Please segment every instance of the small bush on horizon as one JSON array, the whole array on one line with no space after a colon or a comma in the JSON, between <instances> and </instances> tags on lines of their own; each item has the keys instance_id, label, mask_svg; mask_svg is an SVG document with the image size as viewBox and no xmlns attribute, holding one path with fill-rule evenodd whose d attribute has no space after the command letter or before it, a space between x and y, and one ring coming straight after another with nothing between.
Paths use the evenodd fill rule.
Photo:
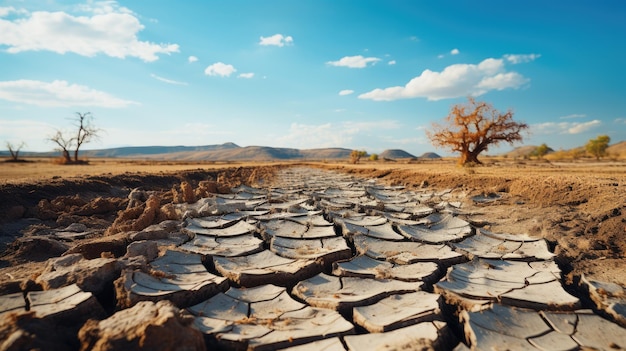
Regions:
<instances>
[{"instance_id":1,"label":"small bush on horizon","mask_svg":"<svg viewBox=\"0 0 626 351\"><path fill-rule=\"evenodd\" d=\"M364 150L352 150L351 154L350 155L351 163L353 164L357 164L363 156L367 155L366 151Z\"/></svg>"}]
</instances>

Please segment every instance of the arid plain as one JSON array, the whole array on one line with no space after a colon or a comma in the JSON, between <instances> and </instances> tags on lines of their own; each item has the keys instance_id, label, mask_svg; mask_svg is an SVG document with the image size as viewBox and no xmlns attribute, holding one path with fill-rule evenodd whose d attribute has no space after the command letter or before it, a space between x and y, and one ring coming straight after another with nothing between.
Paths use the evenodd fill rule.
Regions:
<instances>
[{"instance_id":1,"label":"arid plain","mask_svg":"<svg viewBox=\"0 0 626 351\"><path fill-rule=\"evenodd\" d=\"M426 187L438 189L450 189L466 196L465 209L475 212L488 229L500 232L544 237L552 244L565 271L575 275L584 274L595 279L617 283L626 282L626 164L622 161L551 162L534 160L514 160L486 158L483 166L468 168L459 167L453 159L421 161L363 161L355 166L347 161L319 162L178 162L136 161L113 159L92 159L88 165L57 165L46 159L34 159L26 163L3 163L0 167L0 192L4 222L14 222L32 212L42 198L52 201L54 197L79 195L83 197L106 196L107 187L118 189L128 180L128 187L142 185L146 188L168 192L184 180L197 183L201 178L210 179L230 185L262 182L267 185L272 179L272 170L295 165L305 165L346 173L365 178L374 178L383 183L404 186L409 189ZM498 195L498 200L483 205L470 200L474 195ZM2 271L11 270L11 250L4 247ZM7 245L9 240L4 232L3 242ZM94 182L99 184L97 191L92 188ZM109 196L120 195L112 190Z\"/></svg>"},{"instance_id":2,"label":"arid plain","mask_svg":"<svg viewBox=\"0 0 626 351\"><path fill-rule=\"evenodd\" d=\"M497 331L493 338L475 339L481 332L471 321L493 312L498 314L488 328L498 330L509 313L521 313L527 325L545 325L537 312L523 308L564 310L568 318L593 320L594 325L576 324L574 339L593 333L593 338L575 342L584 349L600 343L599 349L620 348L624 341L621 335L624 319L616 315L620 327L600 317L605 307L598 306L599 312L569 311L581 305L593 309L592 298L607 296L602 284L591 297L589 281L622 285L626 278L626 164L622 161L557 162L484 157L484 166L459 167L454 159L367 160L353 165L347 159L331 162L171 162L92 159L84 165L59 165L46 158L20 163L3 163L0 167L0 294L6 317L0 327L0 335L13 343L56 350L75 349L154 349L146 339L165 350L180 341L199 349L270 349L303 344L311 341L347 343L349 350L364 348L350 344L369 339L375 330L343 304L354 299L369 301L369 294L393 295L395 291L433 283L430 279L446 271L420 278L423 282L384 279L393 272L373 270L384 276L369 283L380 287L336 286L337 282L364 282L363 278L325 275L334 260L332 274L344 275L336 268L357 252L359 259L384 264L369 257L382 249L386 255L408 256L408 250L438 246L409 241L393 242L362 235L344 239L351 227L334 206L343 206L324 198L328 193L361 194L345 215L358 212L370 221L378 214L394 210L394 194L414 194L411 211L431 209L466 224L468 238L462 242L453 239L431 254L421 250L416 262L405 267L451 265L454 258L472 257L474 251L463 251L468 242L489 242L486 232L506 239L489 250L501 260L475 260L449 268L444 279L427 290L389 299L413 306L427 296L445 300L432 306L435 319L375 336L383 346L390 342L415 349L481 349L485 344L504 342L506 331ZM254 301L283 290L270 284L286 285L294 296L310 304L303 311L334 315L333 333L299 327L290 317L257 318L255 314L234 318L229 308L225 318L233 318L234 343L223 342L222 332L204 324L204 313L217 313L216 306L196 311L196 318L178 309L191 306L229 287L229 294L243 293ZM295 261L311 265L300 267L292 281L283 273L235 278L231 264L276 256L273 250L287 250L287 236L298 235L297 223L278 219L253 225L236 214L240 210L263 217L281 216L326 206L318 221L328 227L302 225L314 235L329 227L331 237L301 241L282 255L307 255L333 249L335 240L346 247L323 259ZM488 275L466 289L491 287L479 300L463 298L455 293L454 272L471 268ZM504 277L502 270L534 267L533 256L548 257L556 272L549 283L543 280L546 272L518 272ZM285 201L284 195L318 183L316 179L328 179L323 191L304 200ZM373 234L394 237L408 235L402 219L389 217L395 224L390 231ZM534 341L535 333L522 328L513 340L527 350ZM194 225L211 218L221 223L234 216L229 226L214 230ZM210 261L200 261L200 255L173 250L182 244L188 250L211 248ZM497 294L502 285L513 284L522 277L522 294ZM248 240L262 242L270 239L269 249L251 255ZM225 232L217 239L196 233L189 245L188 230ZM267 337L246 337L253 328L267 328ZM315 300L328 289L327 300L340 305L327 306ZM503 259L510 248L522 262ZM326 326L324 322L298 318L298 322ZM493 310L478 311L484 303L493 300ZM65 322L58 332L52 332L50 323ZM193 281L202 275L202 288L196 292ZM201 213L222 213L218 216L193 219ZM264 261L255 261L253 272L261 272ZM255 200L255 194L244 192L264 191L263 200ZM561 334L552 332L550 342L560 342ZM500 299L523 309L500 306ZM308 246L319 240L323 244L318 250ZM348 320L365 327L357 331ZM398 340L394 333L411 332ZM57 294L76 294L62 300ZM167 310L171 318L159 319ZM315 342L302 347L316 349ZM330 279L332 287L320 284ZM411 330L420 330L418 340ZM259 291L260 296L243 292ZM244 236L238 229L246 226Z\"/></svg>"}]
</instances>

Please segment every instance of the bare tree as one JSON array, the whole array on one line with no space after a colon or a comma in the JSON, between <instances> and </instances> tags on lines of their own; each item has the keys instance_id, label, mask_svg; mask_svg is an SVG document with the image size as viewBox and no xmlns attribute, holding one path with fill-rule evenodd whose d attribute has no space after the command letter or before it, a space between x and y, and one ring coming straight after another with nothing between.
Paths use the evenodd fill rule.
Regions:
<instances>
[{"instance_id":1,"label":"bare tree","mask_svg":"<svg viewBox=\"0 0 626 351\"><path fill-rule=\"evenodd\" d=\"M486 151L490 145L496 145L503 141L511 144L522 139L521 132L529 128L527 124L513 121L513 112L509 110L505 113L500 113L489 103L477 101L470 96L467 104L457 104L452 107L450 113L445 119L446 125L433 124L433 129L426 132L433 145L450 149L452 151L461 153L459 164L464 165L468 163L474 163L481 164L477 157L481 152Z\"/></svg>"},{"instance_id":2,"label":"bare tree","mask_svg":"<svg viewBox=\"0 0 626 351\"><path fill-rule=\"evenodd\" d=\"M19 153L22 148L26 145L25 142L21 142L21 143L17 145L13 145L11 142L7 142L6 145L11 155L11 159L14 163L19 161Z\"/></svg>"},{"instance_id":3,"label":"bare tree","mask_svg":"<svg viewBox=\"0 0 626 351\"><path fill-rule=\"evenodd\" d=\"M82 114L77 112L77 123L75 124L78 129L77 134L75 141L76 147L74 151L74 162L78 162L78 155L79 149L83 144L91 141L98 138L98 134L100 130L93 126L93 118L90 112L82 113Z\"/></svg>"},{"instance_id":4,"label":"bare tree","mask_svg":"<svg viewBox=\"0 0 626 351\"><path fill-rule=\"evenodd\" d=\"M59 150L62 152L62 156L64 160L64 163L72 163L69 150L71 147L73 142L73 138L67 139L60 130L57 130L56 134L49 138L49 140L55 143L59 146Z\"/></svg>"},{"instance_id":5,"label":"bare tree","mask_svg":"<svg viewBox=\"0 0 626 351\"><path fill-rule=\"evenodd\" d=\"M79 150L82 145L98 138L100 130L93 125L93 118L90 112L82 113L76 112L77 117L74 124L77 129L75 136L69 137L63 132L57 129L56 134L49 138L49 140L57 144L62 154L65 163L79 163L78 156ZM74 159L70 158L70 149L74 147L73 155Z\"/></svg>"}]
</instances>

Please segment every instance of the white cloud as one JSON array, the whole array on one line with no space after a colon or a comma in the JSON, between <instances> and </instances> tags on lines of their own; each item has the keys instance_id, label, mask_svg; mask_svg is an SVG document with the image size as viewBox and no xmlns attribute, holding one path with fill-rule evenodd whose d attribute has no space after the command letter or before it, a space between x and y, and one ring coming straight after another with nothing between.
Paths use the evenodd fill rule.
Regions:
<instances>
[{"instance_id":1,"label":"white cloud","mask_svg":"<svg viewBox=\"0 0 626 351\"><path fill-rule=\"evenodd\" d=\"M242 73L237 77L242 78L250 79L254 77L254 73Z\"/></svg>"},{"instance_id":2,"label":"white cloud","mask_svg":"<svg viewBox=\"0 0 626 351\"><path fill-rule=\"evenodd\" d=\"M0 17L5 17L12 13L23 14L28 13L26 10L22 9L17 9L11 6L9 7L0 7Z\"/></svg>"},{"instance_id":3,"label":"white cloud","mask_svg":"<svg viewBox=\"0 0 626 351\"><path fill-rule=\"evenodd\" d=\"M191 63L199 61L197 60L199 59L195 56L189 56L188 58L188 62Z\"/></svg>"},{"instance_id":4,"label":"white cloud","mask_svg":"<svg viewBox=\"0 0 626 351\"><path fill-rule=\"evenodd\" d=\"M580 118L584 118L587 116L584 114L572 114L568 115L559 117L559 119L573 119Z\"/></svg>"},{"instance_id":5,"label":"white cloud","mask_svg":"<svg viewBox=\"0 0 626 351\"><path fill-rule=\"evenodd\" d=\"M349 121L334 123L327 123L319 125L311 125L296 123L292 123L286 136L279 137L277 141L282 145L303 149L310 148L339 147L350 147L354 138L363 132L374 131L385 129L396 129L401 127L397 121L389 120L372 122L355 122Z\"/></svg>"},{"instance_id":6,"label":"white cloud","mask_svg":"<svg viewBox=\"0 0 626 351\"><path fill-rule=\"evenodd\" d=\"M390 60L388 63L388 65L395 65L396 64L396 60Z\"/></svg>"},{"instance_id":7,"label":"white cloud","mask_svg":"<svg viewBox=\"0 0 626 351\"><path fill-rule=\"evenodd\" d=\"M66 81L58 80L49 83L40 81L30 80L17 80L0 82L0 99L16 102L46 107L92 106L96 107L119 108L125 107L139 103L121 99L104 92L92 89L86 86L75 84L71 84Z\"/></svg>"},{"instance_id":8,"label":"white cloud","mask_svg":"<svg viewBox=\"0 0 626 351\"><path fill-rule=\"evenodd\" d=\"M515 72L506 72L503 59L488 58L478 64L458 64L450 65L440 72L435 72L427 69L423 71L421 75L412 79L404 86L395 86L382 89L378 88L358 96L362 99L369 99L377 101L389 101L412 98L426 98L430 101L467 96L480 96L491 90L517 89L527 84L530 80Z\"/></svg>"},{"instance_id":9,"label":"white cloud","mask_svg":"<svg viewBox=\"0 0 626 351\"><path fill-rule=\"evenodd\" d=\"M503 56L505 59L513 64L525 63L530 62L542 56L539 54L508 54Z\"/></svg>"},{"instance_id":10,"label":"white cloud","mask_svg":"<svg viewBox=\"0 0 626 351\"><path fill-rule=\"evenodd\" d=\"M155 74L151 74L151 78L152 77L158 80L169 84L178 85L188 85L188 83L184 82L177 81L164 78L159 76Z\"/></svg>"},{"instance_id":11,"label":"white cloud","mask_svg":"<svg viewBox=\"0 0 626 351\"><path fill-rule=\"evenodd\" d=\"M76 7L79 11L97 14L101 14L112 13L116 12L123 13L134 14L131 10L118 4L117 1L111 0L107 0L103 1L89 1L86 3L77 5Z\"/></svg>"},{"instance_id":12,"label":"white cloud","mask_svg":"<svg viewBox=\"0 0 626 351\"><path fill-rule=\"evenodd\" d=\"M340 97L341 96L349 95L354 93L354 90L346 89L345 90L341 90L339 93Z\"/></svg>"},{"instance_id":13,"label":"white cloud","mask_svg":"<svg viewBox=\"0 0 626 351\"><path fill-rule=\"evenodd\" d=\"M236 72L236 70L233 66L229 64L225 64L221 62L217 62L209 66L204 70L205 74L211 76L218 76L227 77L231 75L232 73Z\"/></svg>"},{"instance_id":14,"label":"white cloud","mask_svg":"<svg viewBox=\"0 0 626 351\"><path fill-rule=\"evenodd\" d=\"M260 36L260 40L259 45L266 46L275 46L282 47L286 45L292 45L293 43L293 38L290 36L284 36L281 34L277 34L267 37Z\"/></svg>"},{"instance_id":15,"label":"white cloud","mask_svg":"<svg viewBox=\"0 0 626 351\"><path fill-rule=\"evenodd\" d=\"M411 41L415 42L419 42L421 40L416 36L412 36L408 39Z\"/></svg>"},{"instance_id":16,"label":"white cloud","mask_svg":"<svg viewBox=\"0 0 626 351\"><path fill-rule=\"evenodd\" d=\"M546 135L561 134L579 134L585 132L594 128L602 124L601 120L593 120L586 122L561 122L557 123L553 122L548 122L537 124L531 125L530 128L533 134L542 134Z\"/></svg>"},{"instance_id":17,"label":"white cloud","mask_svg":"<svg viewBox=\"0 0 626 351\"><path fill-rule=\"evenodd\" d=\"M441 54L437 56L439 59L443 58L446 56L443 54Z\"/></svg>"},{"instance_id":18,"label":"white cloud","mask_svg":"<svg viewBox=\"0 0 626 351\"><path fill-rule=\"evenodd\" d=\"M452 55L456 55L460 53L460 51L456 48L455 48L451 50L450 53Z\"/></svg>"},{"instance_id":19,"label":"white cloud","mask_svg":"<svg viewBox=\"0 0 626 351\"><path fill-rule=\"evenodd\" d=\"M343 67L356 68L365 68L370 63L374 64L382 59L374 57L365 57L361 55L355 56L346 56L337 61L330 61L326 63L333 66Z\"/></svg>"},{"instance_id":20,"label":"white cloud","mask_svg":"<svg viewBox=\"0 0 626 351\"><path fill-rule=\"evenodd\" d=\"M115 58L136 57L147 62L158 60L157 54L168 54L179 52L179 46L175 44L158 44L139 40L137 35L144 27L136 16L125 8L118 6L116 2L108 1L89 8L93 14L89 16L76 16L63 12L55 12L39 11L28 13L14 20L6 20L0 19L0 46L8 46L7 52L14 54L26 51L37 51L44 50L62 54L69 52L88 57L92 57L98 54L104 54Z\"/></svg>"},{"instance_id":21,"label":"white cloud","mask_svg":"<svg viewBox=\"0 0 626 351\"><path fill-rule=\"evenodd\" d=\"M592 121L581 123L577 123L568 129L568 133L571 134L579 134L594 128L595 127L602 124L603 123L599 120L592 120Z\"/></svg>"},{"instance_id":22,"label":"white cloud","mask_svg":"<svg viewBox=\"0 0 626 351\"><path fill-rule=\"evenodd\" d=\"M523 77L523 76L516 72L508 72L506 73L500 73L494 76L488 77L483 78L480 82L476 87L482 89L486 92L490 90L503 90L510 87L517 87L522 85L527 82L527 79ZM478 94L482 95L483 93Z\"/></svg>"},{"instance_id":23,"label":"white cloud","mask_svg":"<svg viewBox=\"0 0 626 351\"><path fill-rule=\"evenodd\" d=\"M619 123L626 124L626 118L617 118L613 121L616 123Z\"/></svg>"}]
</instances>

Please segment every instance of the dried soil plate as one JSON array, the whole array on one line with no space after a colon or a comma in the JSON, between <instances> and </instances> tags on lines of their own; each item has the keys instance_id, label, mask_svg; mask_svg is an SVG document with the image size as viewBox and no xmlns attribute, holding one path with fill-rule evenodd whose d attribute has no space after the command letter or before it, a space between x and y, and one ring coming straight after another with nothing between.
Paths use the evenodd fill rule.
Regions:
<instances>
[{"instance_id":1,"label":"dried soil plate","mask_svg":"<svg viewBox=\"0 0 626 351\"><path fill-rule=\"evenodd\" d=\"M350 258L352 253L343 237L337 237L317 239L295 239L276 237L271 238L270 250L280 256L288 258L301 259L316 259L321 261L325 266L329 266L333 262Z\"/></svg>"},{"instance_id":2,"label":"dried soil plate","mask_svg":"<svg viewBox=\"0 0 626 351\"><path fill-rule=\"evenodd\" d=\"M349 336L343 337L350 351L373 350L433 350L446 349L455 344L455 340L445 322L434 321L436 322L426 322L394 330L389 332Z\"/></svg>"},{"instance_id":3,"label":"dried soil plate","mask_svg":"<svg viewBox=\"0 0 626 351\"><path fill-rule=\"evenodd\" d=\"M404 239L403 236L395 232L391 223L386 222L386 219L382 218L385 220L385 223L378 225L365 225L365 226L353 224L346 221L336 221L340 223L342 230L344 236L360 235L366 235L374 238L393 241L399 241Z\"/></svg>"},{"instance_id":4,"label":"dried soil plate","mask_svg":"<svg viewBox=\"0 0 626 351\"><path fill-rule=\"evenodd\" d=\"M202 264L200 255L168 250L164 255L158 258L149 265L154 269L153 274L148 274L138 271L126 271L116 283L118 299L118 305L126 307L134 305L139 301L151 301L155 302L166 299L170 300L177 306L182 308L191 305L208 298L228 288L228 279L210 274Z\"/></svg>"},{"instance_id":5,"label":"dried soil plate","mask_svg":"<svg viewBox=\"0 0 626 351\"><path fill-rule=\"evenodd\" d=\"M353 308L354 322L372 333L381 333L423 322L443 319L440 309L440 295L421 291L400 295L393 295L382 300L372 305Z\"/></svg>"},{"instance_id":6,"label":"dried soil plate","mask_svg":"<svg viewBox=\"0 0 626 351\"><path fill-rule=\"evenodd\" d=\"M299 223L290 219L276 219L266 222L262 222L260 225L264 239L268 241L273 237L278 237L298 239L310 239L335 237L336 235L333 227L329 225L319 226L308 225Z\"/></svg>"},{"instance_id":7,"label":"dried soil plate","mask_svg":"<svg viewBox=\"0 0 626 351\"><path fill-rule=\"evenodd\" d=\"M263 251L263 241L257 238L252 234L247 234L233 237L213 237L201 235L198 235L189 242L179 247L182 250L206 256L217 256L232 257L245 255Z\"/></svg>"},{"instance_id":8,"label":"dried soil plate","mask_svg":"<svg viewBox=\"0 0 626 351\"><path fill-rule=\"evenodd\" d=\"M328 308L340 311L346 311L354 307L371 304L393 294L399 294L413 292L420 290L422 283L418 282L405 282L387 279L374 279L350 277L336 277L321 273L316 276L300 282L293 288L292 293L297 297L315 307Z\"/></svg>"},{"instance_id":9,"label":"dried soil plate","mask_svg":"<svg viewBox=\"0 0 626 351\"><path fill-rule=\"evenodd\" d=\"M472 229L469 223L457 217L450 215L433 214L423 219L423 224L411 225L400 225L397 229L407 238L415 241L433 244L438 244L458 241L472 235Z\"/></svg>"},{"instance_id":10,"label":"dried soil plate","mask_svg":"<svg viewBox=\"0 0 626 351\"><path fill-rule=\"evenodd\" d=\"M441 272L437 264L433 262L420 262L406 265L394 264L390 262L377 260L365 255L360 255L348 261L338 262L333 263L333 274L337 276L349 276L365 278L384 278L405 281L423 281L429 283L434 282Z\"/></svg>"},{"instance_id":11,"label":"dried soil plate","mask_svg":"<svg viewBox=\"0 0 626 351\"><path fill-rule=\"evenodd\" d=\"M308 343L315 341L354 333L354 326L333 310L313 308L302 304L292 299L284 288L280 288L272 285L264 285L255 288L243 289L230 288L226 293L221 293L206 301L189 308L190 312L196 316L195 326L206 334L212 335L221 347L252 350L271 350Z\"/></svg>"},{"instance_id":12,"label":"dried soil plate","mask_svg":"<svg viewBox=\"0 0 626 351\"><path fill-rule=\"evenodd\" d=\"M401 242L381 240L363 235L358 235L353 237L355 248L359 254L364 254L375 259L379 259L401 264L409 264L419 262L435 262L442 266L449 266L461 262L465 260L464 256L459 253L455 252L449 247L443 244L437 245L427 244L415 242Z\"/></svg>"},{"instance_id":13,"label":"dried soil plate","mask_svg":"<svg viewBox=\"0 0 626 351\"><path fill-rule=\"evenodd\" d=\"M620 349L622 345L626 345L626 329L608 321L588 310L583 310L564 312L557 312L537 311L506 306L499 304L494 304L492 308L479 312L461 312L461 319L464 324L465 336L472 349L497 349L503 345L510 349L531 350L573 350L588 349L603 350Z\"/></svg>"},{"instance_id":14,"label":"dried soil plate","mask_svg":"<svg viewBox=\"0 0 626 351\"><path fill-rule=\"evenodd\" d=\"M456 265L450 268L445 279L435 285L435 292L444 294L451 293L471 299L496 301L500 300L514 306L538 309L552 309L573 310L580 306L579 299L567 293L561 285L559 279L560 271L554 262L523 262L492 260L475 260L468 263Z\"/></svg>"},{"instance_id":15,"label":"dried soil plate","mask_svg":"<svg viewBox=\"0 0 626 351\"><path fill-rule=\"evenodd\" d=\"M218 237L229 237L242 235L252 233L256 231L256 227L253 225L245 221L239 221L234 224L221 228L206 228L192 223L182 230L188 232L195 234Z\"/></svg>"},{"instance_id":16,"label":"dried soil plate","mask_svg":"<svg viewBox=\"0 0 626 351\"><path fill-rule=\"evenodd\" d=\"M213 260L216 270L222 275L241 287L252 287L267 284L272 284L282 286L289 286L295 284L300 280L305 279L319 273L323 268L321 264L314 260L302 260L285 258L277 255L271 251L265 250L258 253L245 256L228 258L224 257L214 256Z\"/></svg>"},{"instance_id":17,"label":"dried soil plate","mask_svg":"<svg viewBox=\"0 0 626 351\"><path fill-rule=\"evenodd\" d=\"M30 311L34 312L37 318L51 318L56 321L62 321L66 323L70 321L83 320L104 315L104 311L92 293L82 291L76 284L73 284L62 288L42 291L35 291L29 292L26 296Z\"/></svg>"}]
</instances>

